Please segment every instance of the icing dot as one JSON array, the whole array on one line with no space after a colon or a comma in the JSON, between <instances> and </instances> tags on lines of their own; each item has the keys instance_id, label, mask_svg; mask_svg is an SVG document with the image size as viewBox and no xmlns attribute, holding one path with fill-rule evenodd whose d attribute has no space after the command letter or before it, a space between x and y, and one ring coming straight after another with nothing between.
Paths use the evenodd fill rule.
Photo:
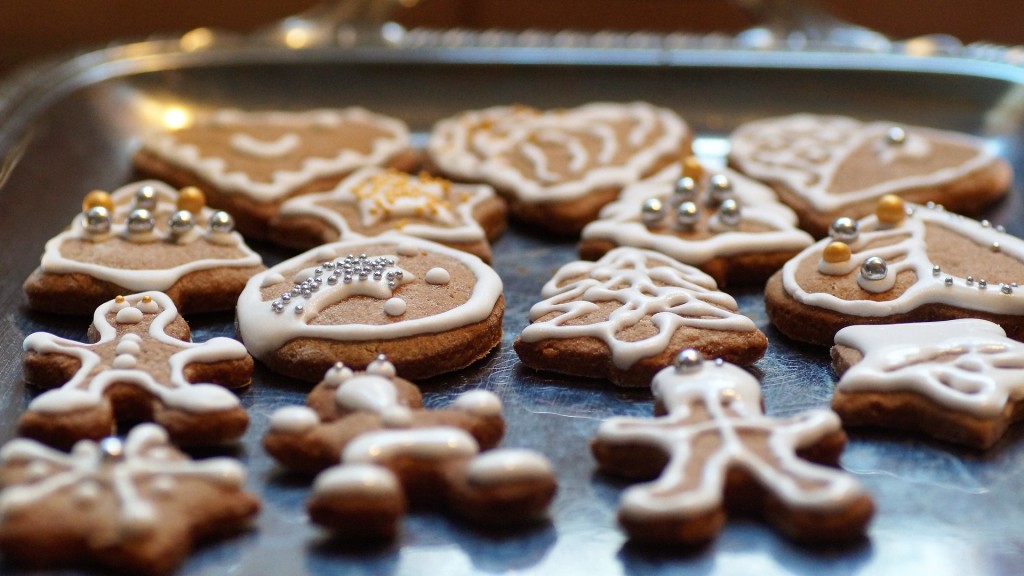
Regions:
<instances>
[{"instance_id":1,"label":"icing dot","mask_svg":"<svg viewBox=\"0 0 1024 576\"><path fill-rule=\"evenodd\" d=\"M143 312L137 308L131 307L126 307L119 310L116 315L116 322L120 324L136 324L142 321L143 317Z\"/></svg>"},{"instance_id":2,"label":"icing dot","mask_svg":"<svg viewBox=\"0 0 1024 576\"><path fill-rule=\"evenodd\" d=\"M134 355L128 354L118 354L115 358L112 364L113 368L120 369L132 369L136 367L137 363L137 359Z\"/></svg>"},{"instance_id":3,"label":"icing dot","mask_svg":"<svg viewBox=\"0 0 1024 576\"><path fill-rule=\"evenodd\" d=\"M428 284L439 285L446 285L451 281L450 274L446 269L436 267L430 269L425 276L425 280Z\"/></svg>"},{"instance_id":4,"label":"icing dot","mask_svg":"<svg viewBox=\"0 0 1024 576\"><path fill-rule=\"evenodd\" d=\"M403 256L410 257L418 255L420 251L414 244L410 243L401 243L396 246L396 251L398 255Z\"/></svg>"},{"instance_id":5,"label":"icing dot","mask_svg":"<svg viewBox=\"0 0 1024 576\"><path fill-rule=\"evenodd\" d=\"M141 343L141 337L136 334L125 334L121 339L122 342L130 342Z\"/></svg>"},{"instance_id":6,"label":"icing dot","mask_svg":"<svg viewBox=\"0 0 1024 576\"><path fill-rule=\"evenodd\" d=\"M453 407L468 413L480 416L500 416L502 412L502 403L499 397L492 392L485 390L474 390L462 394L454 400Z\"/></svg>"},{"instance_id":7,"label":"icing dot","mask_svg":"<svg viewBox=\"0 0 1024 576\"><path fill-rule=\"evenodd\" d=\"M384 305L383 308L386 314L390 316L399 316L405 313L407 308L406 302L402 299L397 297L394 297L387 300Z\"/></svg>"},{"instance_id":8,"label":"icing dot","mask_svg":"<svg viewBox=\"0 0 1024 576\"><path fill-rule=\"evenodd\" d=\"M387 358L385 354L379 354L369 365L366 370L367 373L388 378L394 378L397 372L394 366Z\"/></svg>"},{"instance_id":9,"label":"icing dot","mask_svg":"<svg viewBox=\"0 0 1024 576\"><path fill-rule=\"evenodd\" d=\"M136 355L141 352L141 347L138 342L131 340L123 339L116 345L115 352L120 355L123 354Z\"/></svg>"},{"instance_id":10,"label":"icing dot","mask_svg":"<svg viewBox=\"0 0 1024 576\"><path fill-rule=\"evenodd\" d=\"M316 412L309 408L304 406L290 406L277 409L270 418L270 429L274 431L299 434L307 431L319 424L320 420Z\"/></svg>"},{"instance_id":11,"label":"icing dot","mask_svg":"<svg viewBox=\"0 0 1024 576\"><path fill-rule=\"evenodd\" d=\"M381 497L401 495L401 486L395 475L389 469L373 464L345 464L332 467L319 474L314 481L313 488L314 493L319 494L341 492L348 496L365 495L373 495Z\"/></svg>"},{"instance_id":12,"label":"icing dot","mask_svg":"<svg viewBox=\"0 0 1024 576\"><path fill-rule=\"evenodd\" d=\"M845 242L835 241L828 244L823 251L822 256L823 260L828 263L837 263L849 261L851 257L851 249Z\"/></svg>"},{"instance_id":13,"label":"icing dot","mask_svg":"<svg viewBox=\"0 0 1024 576\"><path fill-rule=\"evenodd\" d=\"M479 485L491 485L530 480L538 480L551 477L553 473L550 462L542 455L529 450L519 449L501 449L487 452L473 459L467 470L467 477L471 483Z\"/></svg>"},{"instance_id":14,"label":"icing dot","mask_svg":"<svg viewBox=\"0 0 1024 576\"><path fill-rule=\"evenodd\" d=\"M159 305L149 296L144 296L141 302L135 306L141 311L150 314L158 313L160 309Z\"/></svg>"},{"instance_id":15,"label":"icing dot","mask_svg":"<svg viewBox=\"0 0 1024 576\"><path fill-rule=\"evenodd\" d=\"M336 386L353 376L353 371L349 368L339 361L334 364L331 368L326 371L324 378L325 383L330 386Z\"/></svg>"}]
</instances>

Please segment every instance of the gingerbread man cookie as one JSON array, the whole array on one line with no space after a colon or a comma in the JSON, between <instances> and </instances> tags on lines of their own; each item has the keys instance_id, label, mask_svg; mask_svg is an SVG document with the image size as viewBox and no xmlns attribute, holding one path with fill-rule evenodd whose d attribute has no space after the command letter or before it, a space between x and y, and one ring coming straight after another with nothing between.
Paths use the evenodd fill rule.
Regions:
<instances>
[{"instance_id":1,"label":"gingerbread man cookie","mask_svg":"<svg viewBox=\"0 0 1024 576\"><path fill-rule=\"evenodd\" d=\"M623 187L653 174L688 151L693 137L686 123L672 111L640 102L627 103L593 103L576 108L542 111L523 106L496 107L465 112L436 123L427 147L430 163L442 174L457 181L491 184L509 203L512 216L559 234L578 234L585 224L596 218L601 207L615 199Z\"/></svg>"},{"instance_id":2,"label":"gingerbread man cookie","mask_svg":"<svg viewBox=\"0 0 1024 576\"><path fill-rule=\"evenodd\" d=\"M772 418L763 414L759 383L753 376L736 366L718 361L704 361L699 353L689 348L680 353L674 366L659 372L652 383L658 417L652 420L620 417L602 422L590 447L602 471L629 478L655 480L628 488L621 498L618 519L633 542L662 545L698 545L713 539L725 522L726 512L755 514L795 541L817 544L843 543L862 538L874 509L870 498L850 475L836 468L813 463L836 465L846 439L835 413L816 409L791 418Z\"/></svg>"},{"instance_id":3,"label":"gingerbread man cookie","mask_svg":"<svg viewBox=\"0 0 1024 576\"><path fill-rule=\"evenodd\" d=\"M856 324L887 324L944 320L968 317L984 318L1000 324L1011 338L1024 340L1024 300L1016 285L1024 278L1024 241L1005 233L1002 227L949 212L940 205L908 205L896 196L885 196L879 202L876 214L857 221L847 218L838 218L831 228L831 237L818 242L796 256L768 281L765 293L766 310L773 324L788 337L827 347L841 328Z\"/></svg>"},{"instance_id":4,"label":"gingerbread man cookie","mask_svg":"<svg viewBox=\"0 0 1024 576\"><path fill-rule=\"evenodd\" d=\"M864 123L848 117L799 114L755 121L740 126L730 137L729 163L738 170L774 186L781 199L799 214L801 227L817 237L825 236L831 222L842 216L859 218L870 214L879 198L886 194L893 194L916 203L937 202L956 212L974 215L1004 195L1010 186L1013 171L1008 163L994 154L982 139L953 132L882 122Z\"/></svg>"},{"instance_id":5,"label":"gingerbread man cookie","mask_svg":"<svg viewBox=\"0 0 1024 576\"><path fill-rule=\"evenodd\" d=\"M363 372L356 373L339 363L329 370L307 399L307 407L286 407L275 412L263 444L276 459L293 469L311 473L333 465L317 476L308 508L311 518L340 535L360 539L393 539L406 506L440 505L473 524L491 526L508 526L535 520L545 511L557 488L549 461L535 452L511 449L489 450L500 441L504 428L501 401L492 392L477 390L461 394L449 409L424 410L420 393L414 385L396 376L394 365L381 356Z\"/></svg>"},{"instance_id":6,"label":"gingerbread man cookie","mask_svg":"<svg viewBox=\"0 0 1024 576\"><path fill-rule=\"evenodd\" d=\"M920 432L939 439L984 449L996 443L1010 425L1024 417L1020 404L1024 396L1024 344L1008 338L997 324L977 319L959 319L940 322L878 326L864 325L846 327L837 333L832 353L833 366L840 378L831 404L847 427L871 426Z\"/></svg>"},{"instance_id":7,"label":"gingerbread man cookie","mask_svg":"<svg viewBox=\"0 0 1024 576\"><path fill-rule=\"evenodd\" d=\"M506 206L489 186L456 184L444 179L423 174L414 176L393 170L371 167L357 171L330 191L305 195L286 201L271 225L271 237L277 243L306 250L324 243L366 236L374 236L387 231L397 230L409 235L435 241L473 254L490 263L491 251L489 241L498 237L505 229Z\"/></svg>"},{"instance_id":8,"label":"gingerbread man cookie","mask_svg":"<svg viewBox=\"0 0 1024 576\"><path fill-rule=\"evenodd\" d=\"M504 304L501 278L476 256L427 241L395 233L373 239L359 239L323 245L286 261L252 278L239 298L237 309L239 334L250 352L275 371L315 383L339 359L355 369L363 369L380 354L384 352L405 376L416 380L460 369L480 359L500 342Z\"/></svg>"},{"instance_id":9,"label":"gingerbread man cookie","mask_svg":"<svg viewBox=\"0 0 1024 576\"><path fill-rule=\"evenodd\" d=\"M145 424L133 428L125 440L109 436L98 443L86 440L77 443L69 455L27 439L15 439L0 449L0 548L5 560L34 569L79 568L102 568L118 573L162 575L174 571L197 542L242 531L259 510L258 498L242 490L246 473L236 461L222 457L193 461L169 444L166 433L157 425Z\"/></svg>"},{"instance_id":10,"label":"gingerbread man cookie","mask_svg":"<svg viewBox=\"0 0 1024 576\"><path fill-rule=\"evenodd\" d=\"M268 236L267 226L285 199L305 193L328 190L353 171L366 166L388 166L411 170L419 162L410 153L408 128L402 121L357 107L300 111L267 111L253 112L230 109L221 109L197 117L194 122L180 129L147 135L133 160L137 170L180 186L198 186L206 192L212 206L229 211L237 220L239 230L248 237L262 239Z\"/></svg>"},{"instance_id":11,"label":"gingerbread man cookie","mask_svg":"<svg viewBox=\"0 0 1024 576\"><path fill-rule=\"evenodd\" d=\"M770 188L727 169L707 170L691 156L683 163L676 163L648 179L625 188L618 199L604 207L599 218L583 228L579 249L581 258L594 261L616 246L628 246L658 251L682 263L697 267L714 278L719 286L762 283L796 253L813 243L812 237L796 227L796 214L779 202Z\"/></svg>"},{"instance_id":12,"label":"gingerbread man cookie","mask_svg":"<svg viewBox=\"0 0 1024 576\"><path fill-rule=\"evenodd\" d=\"M174 189L159 181L143 181L124 186L110 194L94 190L83 200L83 211L75 217L69 228L46 243L40 266L25 280L24 288L30 308L47 312L71 314L90 314L97 306L119 294L156 290L167 293L183 313L191 313L230 310L249 277L264 269L260 256L251 250L233 229L233 220L229 213L207 209L203 193L195 188Z\"/></svg>"},{"instance_id":13,"label":"gingerbread man cookie","mask_svg":"<svg viewBox=\"0 0 1024 576\"><path fill-rule=\"evenodd\" d=\"M679 350L693 346L709 356L721 357L740 364L750 364L762 357L767 347L767 339L749 318L739 313L734 298L717 289L713 279L699 270L652 251L625 247L612 250L596 262L576 261L563 266L542 289L543 300L530 309L530 323L513 344L521 362L532 368L594 378L606 378L621 386L648 386L654 374L671 363Z\"/></svg>"},{"instance_id":14,"label":"gingerbread man cookie","mask_svg":"<svg viewBox=\"0 0 1024 576\"><path fill-rule=\"evenodd\" d=\"M30 334L24 341L24 370L27 383L48 390L33 400L18 422L19 433L65 449L82 439L100 439L113 433L117 422L153 421L165 427L177 445L211 445L239 439L247 427L248 417L235 394L226 389L249 385L254 361L239 342L229 338L215 338L203 343L190 343L189 328L169 297L157 291L118 297L97 308L89 332L92 344L84 344L41 332Z\"/></svg>"}]
</instances>

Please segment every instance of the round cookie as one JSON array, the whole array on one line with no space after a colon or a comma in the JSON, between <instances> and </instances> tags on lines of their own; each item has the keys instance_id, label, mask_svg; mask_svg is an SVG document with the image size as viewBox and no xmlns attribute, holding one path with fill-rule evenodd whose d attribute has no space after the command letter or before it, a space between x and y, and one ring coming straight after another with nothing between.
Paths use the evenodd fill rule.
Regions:
<instances>
[{"instance_id":1,"label":"round cookie","mask_svg":"<svg viewBox=\"0 0 1024 576\"><path fill-rule=\"evenodd\" d=\"M250 238L265 239L268 235L268 225L284 200L297 195L331 189L343 178L357 169L368 166L386 166L412 170L419 161L410 151L408 128L402 121L357 107L299 111L244 111L233 109L219 109L200 116L183 128L147 135L133 158L134 167L140 172L180 186L198 186L207 194L211 206L229 211L236 218L239 231Z\"/></svg>"},{"instance_id":2,"label":"round cookie","mask_svg":"<svg viewBox=\"0 0 1024 576\"><path fill-rule=\"evenodd\" d=\"M986 221L976 221L943 209L940 205L905 205L898 197L886 196L878 204L878 213L856 221L849 219L838 220L830 238L822 240L800 253L769 279L765 292L766 311L773 325L792 339L824 346L832 345L836 331L854 324L892 324L974 317L998 323L1012 339L1024 340L1024 294L1016 286L1024 277L1024 242Z\"/></svg>"},{"instance_id":3,"label":"round cookie","mask_svg":"<svg viewBox=\"0 0 1024 576\"><path fill-rule=\"evenodd\" d=\"M653 174L689 151L692 135L686 123L674 112L642 102L626 103L593 103L575 108L543 111L523 106L502 106L464 112L438 122L433 129L427 148L431 168L456 181L489 183L508 201L511 214L522 221L561 235L574 235L597 216L602 207L616 198L623 187Z\"/></svg>"},{"instance_id":4,"label":"round cookie","mask_svg":"<svg viewBox=\"0 0 1024 576\"><path fill-rule=\"evenodd\" d=\"M317 383L328 368L341 361L355 369L363 369L384 353L406 378L420 379L456 370L479 360L500 342L504 304L501 278L476 256L424 240L393 233L373 239L362 239L326 244L286 261L250 279L237 304L238 330L249 351L276 372Z\"/></svg>"},{"instance_id":5,"label":"round cookie","mask_svg":"<svg viewBox=\"0 0 1024 576\"><path fill-rule=\"evenodd\" d=\"M174 189L159 181L141 181L124 186L109 194L96 190L85 197L82 211L73 220L69 228L47 242L40 265L24 282L23 287L31 309L60 314L91 314L96 307L120 294L155 290L165 292L183 314L230 310L250 276L264 270L261 257L247 246L240 235L232 230L233 220L227 213L206 208L203 194L195 188Z\"/></svg>"},{"instance_id":6,"label":"round cookie","mask_svg":"<svg viewBox=\"0 0 1024 576\"><path fill-rule=\"evenodd\" d=\"M719 286L762 283L794 255L813 242L811 236L796 227L796 214L779 202L770 188L728 169L706 170L691 156L685 164L675 163L651 178L625 188L619 198L602 209L600 217L582 230L579 252L582 259L596 260L615 247L628 246L658 251L682 263L697 267L714 278Z\"/></svg>"},{"instance_id":7,"label":"round cookie","mask_svg":"<svg viewBox=\"0 0 1024 576\"><path fill-rule=\"evenodd\" d=\"M894 194L915 203L937 202L955 212L974 215L1005 195L1012 179L1012 169L1006 161L996 155L982 139L959 133L879 121L867 123L841 116L798 114L749 122L738 127L730 137L729 163L737 170L773 186L782 200L796 211L800 218L800 226L816 237L826 236L830 222L841 216L860 218L871 213L877 200L885 194Z\"/></svg>"},{"instance_id":8,"label":"round cookie","mask_svg":"<svg viewBox=\"0 0 1024 576\"><path fill-rule=\"evenodd\" d=\"M416 176L371 166L355 172L329 191L309 194L290 199L281 206L280 214L271 221L271 239L276 243L297 248L308 249L324 243L376 235L393 230L434 241L474 254L489 264L491 257L490 240L496 239L506 228L506 206L489 186L456 184L444 179L423 174Z\"/></svg>"}]
</instances>

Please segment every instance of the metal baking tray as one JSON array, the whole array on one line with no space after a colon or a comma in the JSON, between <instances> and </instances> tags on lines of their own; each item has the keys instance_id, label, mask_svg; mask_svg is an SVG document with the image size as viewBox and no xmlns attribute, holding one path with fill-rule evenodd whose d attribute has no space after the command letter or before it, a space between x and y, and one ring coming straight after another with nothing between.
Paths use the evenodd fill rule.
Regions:
<instances>
[{"instance_id":1,"label":"metal baking tray","mask_svg":"<svg viewBox=\"0 0 1024 576\"><path fill-rule=\"evenodd\" d=\"M724 157L724 136L743 120L794 112L838 113L962 130L988 137L1024 175L1024 75L1022 51L998 46L894 43L863 51L834 46L749 45L735 38L676 35L554 35L415 31L372 46L356 41L291 49L267 40L196 36L119 45L25 69L0 87L0 311L0 441L12 438L17 417L34 393L23 384L20 365L22 338L37 329L83 339L88 319L47 316L26 310L20 284L37 264L45 241L68 224L88 189L112 189L133 179L129 158L140 136L183 111L227 106L254 109L360 105L407 120L421 143L433 121L464 109L516 102L542 107L572 106L596 100L646 100L678 110L701 136L696 149L707 158ZM494 390L504 400L508 429L504 445L539 449L553 461L562 484L548 523L523 532L493 534L474 531L434 513L411 513L394 545L366 550L341 546L308 522L304 511L310 480L282 472L259 446L273 409L302 402L308 386L258 368L252 387L240 395L251 416L251 427L238 447L227 451L249 467L248 487L263 498L264 508L250 533L200 548L181 568L181 574L480 574L512 572L569 575L700 573L715 574L1017 574L1024 559L1024 426L1015 427L994 449L980 453L903 435L854 432L841 462L874 494L878 509L867 540L851 547L820 550L794 546L755 520L731 519L717 541L699 550L650 552L630 546L614 521L623 482L596 474L587 443L601 420L614 415L650 415L653 401L648 391L622 391L606 383L540 374L520 366L511 346L543 284L560 264L575 259L574 241L542 237L513 226L495 245L494 265L505 282L507 306L501 348L467 370L421 383L429 406L445 406L460 392L478 387ZM771 339L768 354L752 368L762 379L767 412L779 416L828 405L833 381L826 350L794 344L770 328L758 289L735 293L743 309ZM987 216L1017 235L1024 234L1020 186ZM189 317L196 341L235 333L231 314ZM290 254L271 245L256 245L270 265ZM3 573L18 571L0 562Z\"/></svg>"}]
</instances>

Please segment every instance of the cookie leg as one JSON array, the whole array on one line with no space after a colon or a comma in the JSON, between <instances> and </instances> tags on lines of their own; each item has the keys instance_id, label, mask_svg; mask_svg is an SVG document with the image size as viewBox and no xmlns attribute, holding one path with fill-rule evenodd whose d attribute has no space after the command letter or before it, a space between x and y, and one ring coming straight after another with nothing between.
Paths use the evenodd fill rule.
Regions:
<instances>
[{"instance_id":1,"label":"cookie leg","mask_svg":"<svg viewBox=\"0 0 1024 576\"><path fill-rule=\"evenodd\" d=\"M393 540L398 533L398 523L406 508L406 501L402 487L395 475L383 467L371 464L349 464L335 466L324 471L315 479L312 496L307 503L307 511L312 521L331 530L335 535L345 539L370 540Z\"/></svg>"},{"instance_id":2,"label":"cookie leg","mask_svg":"<svg viewBox=\"0 0 1024 576\"><path fill-rule=\"evenodd\" d=\"M513 449L503 449L487 452L470 460L454 462L445 470L448 506L457 516L474 525L496 528L517 526L537 521L543 517L557 490L557 485L549 461L541 455L530 451Z\"/></svg>"}]
</instances>

